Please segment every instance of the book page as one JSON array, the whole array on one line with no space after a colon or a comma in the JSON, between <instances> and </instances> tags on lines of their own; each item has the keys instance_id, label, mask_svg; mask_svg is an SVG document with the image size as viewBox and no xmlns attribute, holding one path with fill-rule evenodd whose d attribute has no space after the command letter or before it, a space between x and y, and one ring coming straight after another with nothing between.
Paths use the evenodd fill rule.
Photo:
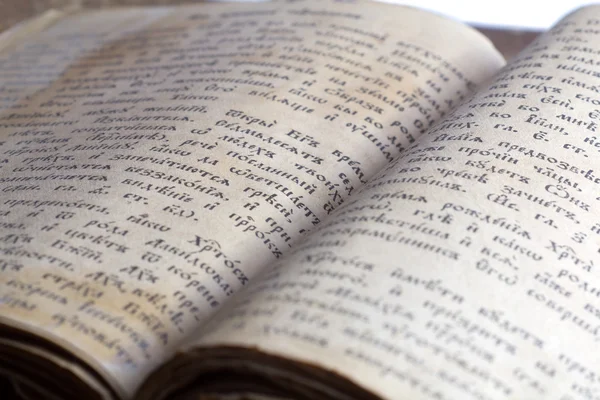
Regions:
<instances>
[{"instance_id":1,"label":"book page","mask_svg":"<svg viewBox=\"0 0 600 400\"><path fill-rule=\"evenodd\" d=\"M436 125L313 233L309 240L298 246L291 257L281 261L217 316L203 337L181 352L197 351L175 360L180 376L187 365L200 357L215 368L226 369L227 348L246 346L244 368L258 375L283 376L284 372L267 366L282 358L316 366L346 378L382 399L511 399L588 400L598 397L600 360L596 351L600 337L600 115L600 7L589 7L568 16L501 71L494 81ZM339 389L339 398L359 398L358 391ZM310 374L303 390L318 390ZM288 364L287 374L300 372ZM217 345L224 346L220 354L214 350Z\"/></svg>"},{"instance_id":2,"label":"book page","mask_svg":"<svg viewBox=\"0 0 600 400\"><path fill-rule=\"evenodd\" d=\"M170 357L177 345L250 281L266 265L281 258L299 240L348 199L378 171L504 62L483 36L456 23L414 9L366 3L344 4L291 2L242 5L209 4L184 8L119 9L71 15L37 36L4 50L0 57L0 186L0 258L0 322L11 329L1 334L11 338L15 328L34 333L78 355L79 360L94 367L120 397L130 397L148 372Z\"/></svg>"}]
</instances>

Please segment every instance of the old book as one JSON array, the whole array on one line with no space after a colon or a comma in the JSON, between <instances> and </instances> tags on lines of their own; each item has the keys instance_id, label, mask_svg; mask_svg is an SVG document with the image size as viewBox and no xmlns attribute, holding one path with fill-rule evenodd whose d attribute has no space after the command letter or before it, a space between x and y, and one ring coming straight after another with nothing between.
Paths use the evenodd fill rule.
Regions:
<instances>
[{"instance_id":1,"label":"old book","mask_svg":"<svg viewBox=\"0 0 600 400\"><path fill-rule=\"evenodd\" d=\"M119 8L89 12L54 12L2 33L0 45L0 369L2 395L33 399L561 399L592 399L597 396L600 362L594 350L600 336L600 252L600 137L597 133L600 114L600 8L586 7L566 17L507 65L487 39L469 27L417 9L365 2L294 1L253 4L206 4L182 7Z\"/></svg>"}]
</instances>

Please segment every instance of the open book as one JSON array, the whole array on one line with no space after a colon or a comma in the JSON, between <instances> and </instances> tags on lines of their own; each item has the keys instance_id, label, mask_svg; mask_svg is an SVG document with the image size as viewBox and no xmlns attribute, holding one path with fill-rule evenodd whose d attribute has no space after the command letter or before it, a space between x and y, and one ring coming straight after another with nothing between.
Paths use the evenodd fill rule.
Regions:
<instances>
[{"instance_id":1,"label":"open book","mask_svg":"<svg viewBox=\"0 0 600 400\"><path fill-rule=\"evenodd\" d=\"M206 4L184 7L127 8L65 14L55 11L4 33L0 47L0 372L17 396L27 399L469 399L596 399L600 388L600 276L600 8L588 7L567 16L508 65L485 38L467 26L416 9L365 2L292 2L251 4Z\"/></svg>"}]
</instances>

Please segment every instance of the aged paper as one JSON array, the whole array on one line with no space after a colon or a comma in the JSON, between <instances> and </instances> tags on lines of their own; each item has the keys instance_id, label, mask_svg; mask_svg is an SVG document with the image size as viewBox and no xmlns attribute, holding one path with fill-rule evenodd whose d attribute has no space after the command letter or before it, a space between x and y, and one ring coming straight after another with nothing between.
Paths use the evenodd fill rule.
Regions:
<instances>
[{"instance_id":1,"label":"aged paper","mask_svg":"<svg viewBox=\"0 0 600 400\"><path fill-rule=\"evenodd\" d=\"M503 64L501 57L480 34L453 22L412 9L362 3L333 5L314 3L231 5L206 4L199 7L108 10L72 15L0 57L0 131L1 236L0 241L0 322L6 326L32 332L75 353L80 360L94 367L119 396L130 398L148 373L170 357L181 341L197 329L265 266L279 259L401 151L410 147L417 137Z\"/></svg>"},{"instance_id":2,"label":"aged paper","mask_svg":"<svg viewBox=\"0 0 600 400\"><path fill-rule=\"evenodd\" d=\"M285 259L255 281L246 294L227 305L197 342L181 350L185 353L196 347L198 356L223 368L226 357L214 353L215 345L244 346L274 355L319 365L386 399L531 399L570 400L595 398L600 382L597 348L600 337L600 218L598 214L600 198L600 88L598 84L600 59L600 7L588 7L568 16L500 72L492 83L436 125L317 229ZM261 369L260 356L254 355L254 372Z\"/></svg>"},{"instance_id":3,"label":"aged paper","mask_svg":"<svg viewBox=\"0 0 600 400\"><path fill-rule=\"evenodd\" d=\"M63 18L68 13L63 11L53 10L49 10L32 19L13 26L12 28L0 33L0 53L3 52L9 51L20 42L38 34Z\"/></svg>"}]
</instances>

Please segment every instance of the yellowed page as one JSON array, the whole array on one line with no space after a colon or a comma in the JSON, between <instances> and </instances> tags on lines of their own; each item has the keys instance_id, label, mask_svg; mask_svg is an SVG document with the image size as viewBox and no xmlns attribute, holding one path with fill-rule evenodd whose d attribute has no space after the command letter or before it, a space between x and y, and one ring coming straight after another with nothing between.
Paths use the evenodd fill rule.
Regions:
<instances>
[{"instance_id":1,"label":"yellowed page","mask_svg":"<svg viewBox=\"0 0 600 400\"><path fill-rule=\"evenodd\" d=\"M588 7L570 15L504 69L494 81L432 129L315 231L312 236L249 288L247 295L228 305L196 343L181 352L198 351L177 361L193 370L195 356L214 367L227 368L225 350L217 354L214 346L243 346L247 372L283 377L286 372L266 366L275 361L268 354L316 365L340 375L384 399L525 399L568 400L597 398L600 358L596 350L600 336L600 207L600 94L600 7ZM346 390L344 398L354 398L359 393Z\"/></svg>"},{"instance_id":2,"label":"yellowed page","mask_svg":"<svg viewBox=\"0 0 600 400\"><path fill-rule=\"evenodd\" d=\"M3 32L0 32L0 53L4 51L8 51L20 42L27 39L27 38L38 34L57 22L66 15L66 12L57 10L51 9L32 19L18 24Z\"/></svg>"},{"instance_id":3,"label":"yellowed page","mask_svg":"<svg viewBox=\"0 0 600 400\"><path fill-rule=\"evenodd\" d=\"M224 5L209 4L185 8L121 9L73 15L0 57L0 158L1 226L0 321L7 327L32 332L71 351L96 369L121 398L131 397L148 372L172 356L179 343L198 328L264 267L282 257L296 242L314 228L453 105L504 63L483 36L454 22L413 9L368 3L342 4L292 2L285 4Z\"/></svg>"}]
</instances>

